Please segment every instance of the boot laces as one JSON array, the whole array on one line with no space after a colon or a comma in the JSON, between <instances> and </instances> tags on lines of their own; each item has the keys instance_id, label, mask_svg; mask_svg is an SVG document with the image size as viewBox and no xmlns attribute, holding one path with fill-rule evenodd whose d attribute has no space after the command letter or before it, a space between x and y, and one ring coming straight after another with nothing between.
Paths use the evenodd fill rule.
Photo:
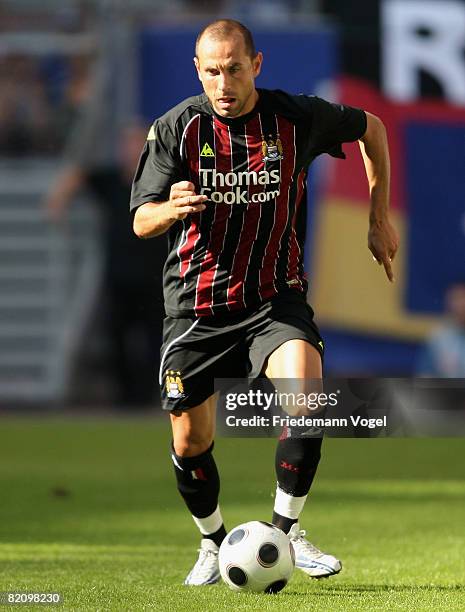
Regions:
<instances>
[{"instance_id":1,"label":"boot laces","mask_svg":"<svg viewBox=\"0 0 465 612\"><path fill-rule=\"evenodd\" d=\"M194 569L194 572L202 577L208 577L211 573L212 567L216 565L218 556L218 551L211 550L198 548L199 556Z\"/></svg>"},{"instance_id":2,"label":"boot laces","mask_svg":"<svg viewBox=\"0 0 465 612\"><path fill-rule=\"evenodd\" d=\"M300 553L309 554L314 557L324 556L324 553L314 545L305 538L306 534L306 530L300 530L295 534L291 537L291 541L295 548L297 554L302 554Z\"/></svg>"}]
</instances>

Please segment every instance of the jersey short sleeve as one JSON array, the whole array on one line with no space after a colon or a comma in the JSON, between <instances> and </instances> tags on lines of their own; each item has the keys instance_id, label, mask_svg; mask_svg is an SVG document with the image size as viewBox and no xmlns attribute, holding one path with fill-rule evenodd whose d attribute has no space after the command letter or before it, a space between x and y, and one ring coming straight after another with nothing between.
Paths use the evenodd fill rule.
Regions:
<instances>
[{"instance_id":1,"label":"jersey short sleeve","mask_svg":"<svg viewBox=\"0 0 465 612\"><path fill-rule=\"evenodd\" d=\"M306 97L311 108L311 138L314 146L318 152L326 152L336 157L345 157L341 148L341 144L347 142L353 142L361 138L365 133L367 126L367 121L365 112L361 109L341 104L332 103L315 96Z\"/></svg>"},{"instance_id":2,"label":"jersey short sleeve","mask_svg":"<svg viewBox=\"0 0 465 612\"><path fill-rule=\"evenodd\" d=\"M150 129L146 143L142 152L132 185L130 208L134 210L145 202L157 202L166 201L169 196L171 185L181 179L181 163L178 144L175 136L168 125L158 119Z\"/></svg>"}]
</instances>

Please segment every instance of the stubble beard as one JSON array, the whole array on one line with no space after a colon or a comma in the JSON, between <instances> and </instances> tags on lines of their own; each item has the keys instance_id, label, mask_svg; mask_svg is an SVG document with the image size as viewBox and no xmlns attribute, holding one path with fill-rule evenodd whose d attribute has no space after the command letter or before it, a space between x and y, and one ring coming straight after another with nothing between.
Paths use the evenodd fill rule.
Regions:
<instances>
[{"instance_id":1,"label":"stubble beard","mask_svg":"<svg viewBox=\"0 0 465 612\"><path fill-rule=\"evenodd\" d=\"M240 105L237 110L231 112L229 111L224 111L223 109L219 109L213 104L211 100L209 101L217 114L226 118L235 118L241 116L242 114L247 114L253 110L253 106L247 113L242 112L250 100L254 98L255 90L256 92L255 86L253 88L245 100Z\"/></svg>"}]
</instances>

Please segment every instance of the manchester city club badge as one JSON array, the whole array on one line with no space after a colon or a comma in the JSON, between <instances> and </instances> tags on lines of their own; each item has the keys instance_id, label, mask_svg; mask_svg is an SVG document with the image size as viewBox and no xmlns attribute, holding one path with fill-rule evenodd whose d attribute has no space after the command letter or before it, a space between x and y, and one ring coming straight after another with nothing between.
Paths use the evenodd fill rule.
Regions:
<instances>
[{"instance_id":1,"label":"manchester city club badge","mask_svg":"<svg viewBox=\"0 0 465 612\"><path fill-rule=\"evenodd\" d=\"M263 138L262 143L262 147L263 161L277 161L283 159L283 149L281 141L278 135L274 141L271 133L267 139Z\"/></svg>"},{"instance_id":2,"label":"manchester city club badge","mask_svg":"<svg viewBox=\"0 0 465 612\"><path fill-rule=\"evenodd\" d=\"M181 376L181 372L173 370L168 370L166 374L165 383L166 390L168 398L172 399L176 399L184 397L184 387Z\"/></svg>"}]
</instances>

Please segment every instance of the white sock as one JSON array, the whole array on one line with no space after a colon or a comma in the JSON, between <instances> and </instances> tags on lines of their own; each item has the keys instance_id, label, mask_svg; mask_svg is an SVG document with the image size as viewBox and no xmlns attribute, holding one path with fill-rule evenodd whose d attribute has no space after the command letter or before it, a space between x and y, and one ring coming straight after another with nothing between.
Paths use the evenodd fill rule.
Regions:
<instances>
[{"instance_id":1,"label":"white sock","mask_svg":"<svg viewBox=\"0 0 465 612\"><path fill-rule=\"evenodd\" d=\"M274 512L284 517L291 519L298 519L306 501L307 495L299 497L293 496L286 493L277 486L274 507Z\"/></svg>"},{"instance_id":2,"label":"white sock","mask_svg":"<svg viewBox=\"0 0 465 612\"><path fill-rule=\"evenodd\" d=\"M200 531L202 535L208 535L216 532L220 528L223 523L223 521L219 507L218 505L214 512L210 515L204 518L199 518L192 515L193 519Z\"/></svg>"}]
</instances>

